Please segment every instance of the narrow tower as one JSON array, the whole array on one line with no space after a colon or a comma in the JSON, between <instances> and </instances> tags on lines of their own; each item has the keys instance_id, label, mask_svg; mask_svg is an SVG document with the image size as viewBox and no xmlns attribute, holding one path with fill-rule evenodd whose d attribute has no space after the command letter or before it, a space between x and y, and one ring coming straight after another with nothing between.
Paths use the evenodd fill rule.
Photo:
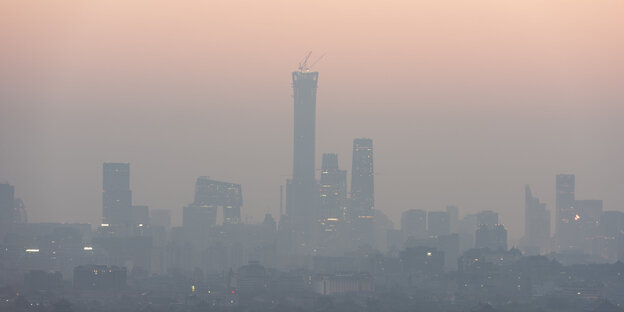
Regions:
<instances>
[{"instance_id":1,"label":"narrow tower","mask_svg":"<svg viewBox=\"0 0 624 312\"><path fill-rule=\"evenodd\" d=\"M130 167L129 163L103 163L103 185L102 202L103 223L118 227L124 227L130 223L132 202L132 193L130 189Z\"/></svg>"},{"instance_id":2,"label":"narrow tower","mask_svg":"<svg viewBox=\"0 0 624 312\"><path fill-rule=\"evenodd\" d=\"M319 215L319 194L318 185L315 178L315 130L316 108L316 94L318 79L318 72L309 72L307 57L298 70L292 73L292 78L294 102L293 174L291 179L287 181L286 196L286 212L288 221L295 232L293 238L299 252L306 253L313 249L313 242L310 238L312 227Z\"/></svg>"},{"instance_id":3,"label":"narrow tower","mask_svg":"<svg viewBox=\"0 0 624 312\"><path fill-rule=\"evenodd\" d=\"M354 139L353 148L352 175L351 184L351 201L349 214L353 223L356 243L360 245L365 244L372 244L373 235L374 183L373 158L373 144L371 139L366 138Z\"/></svg>"}]
</instances>

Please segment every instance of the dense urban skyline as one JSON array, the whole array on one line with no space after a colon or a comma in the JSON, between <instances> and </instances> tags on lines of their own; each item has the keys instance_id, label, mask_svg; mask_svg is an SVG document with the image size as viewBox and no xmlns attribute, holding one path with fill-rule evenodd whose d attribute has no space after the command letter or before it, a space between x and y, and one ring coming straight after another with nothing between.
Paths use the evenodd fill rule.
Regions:
<instances>
[{"instance_id":1,"label":"dense urban skyline","mask_svg":"<svg viewBox=\"0 0 624 312\"><path fill-rule=\"evenodd\" d=\"M616 0L517 0L313 1L75 0L40 2L0 0L0 311L49 312L161 311L259 312L410 311L481 312L624 312L624 100L624 3Z\"/></svg>"},{"instance_id":2,"label":"dense urban skyline","mask_svg":"<svg viewBox=\"0 0 624 312\"><path fill-rule=\"evenodd\" d=\"M1 158L0 177L16 186L34 221L59 221L59 211L75 221L98 223L101 181L99 169L103 162L130 162L134 168L133 188L137 201L158 209L180 210L189 201L197 175L244 184L249 205L245 215L259 223L267 211L278 214L280 185L291 174L291 102L290 73L307 50L328 54L316 66L324 76L319 86L316 167L323 152L342 154L340 168L351 168L350 151L353 137L373 137L376 148L376 204L398 225L402 207L439 211L451 203L473 213L483 209L498 210L509 225L511 238L522 236L523 188L528 183L552 212L555 205L552 177L559 173L576 173L583 198L601 198L608 209L624 208L621 188L622 130L622 48L621 5L613 1L563 3L480 1L450 5L438 1L359 4L356 11L346 2L309 5L271 1L262 5L246 2L247 10L234 4L207 5L160 2L145 7L143 1L122 2L67 2L63 4L29 4L19 0L0 3L5 25L0 32L5 47L0 53L2 84L0 126ZM175 225L182 220L173 213Z\"/></svg>"}]
</instances>

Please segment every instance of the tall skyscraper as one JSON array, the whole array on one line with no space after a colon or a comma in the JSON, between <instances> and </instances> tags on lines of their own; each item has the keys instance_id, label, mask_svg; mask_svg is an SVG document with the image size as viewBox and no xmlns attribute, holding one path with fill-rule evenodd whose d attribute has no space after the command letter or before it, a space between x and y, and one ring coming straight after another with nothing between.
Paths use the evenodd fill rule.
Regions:
<instances>
[{"instance_id":1,"label":"tall skyscraper","mask_svg":"<svg viewBox=\"0 0 624 312\"><path fill-rule=\"evenodd\" d=\"M529 185L525 185L525 228L524 245L528 248L534 248L538 252L544 252L548 245L550 238L551 218L550 213L546 208L546 204L540 202L539 198L533 197Z\"/></svg>"},{"instance_id":2,"label":"tall skyscraper","mask_svg":"<svg viewBox=\"0 0 624 312\"><path fill-rule=\"evenodd\" d=\"M286 194L286 218L293 232L290 234L297 248L296 253L307 253L313 249L313 243L310 238L311 229L319 215L319 194L318 185L315 178L315 130L316 108L316 94L318 82L318 72L311 72L304 66L292 73L292 80L294 103L294 131L293 154L293 178L287 181Z\"/></svg>"},{"instance_id":3,"label":"tall skyscraper","mask_svg":"<svg viewBox=\"0 0 624 312\"><path fill-rule=\"evenodd\" d=\"M132 194L130 188L130 163L103 163L103 189L102 198L103 202L102 207L103 219L103 223L116 227L125 227L129 225L131 220Z\"/></svg>"},{"instance_id":4,"label":"tall skyscraper","mask_svg":"<svg viewBox=\"0 0 624 312\"><path fill-rule=\"evenodd\" d=\"M355 237L359 244L371 244L373 236L374 182L373 157L373 143L371 139L366 138L354 139L353 148L352 175L351 184L351 201L349 213L353 222Z\"/></svg>"},{"instance_id":5,"label":"tall skyscraper","mask_svg":"<svg viewBox=\"0 0 624 312\"><path fill-rule=\"evenodd\" d=\"M578 212L575 206L575 176L571 174L558 174L556 177L556 236L559 251L577 247L576 245L579 240L580 229L577 216Z\"/></svg>"},{"instance_id":6,"label":"tall skyscraper","mask_svg":"<svg viewBox=\"0 0 624 312\"><path fill-rule=\"evenodd\" d=\"M450 234L450 217L446 212L442 211L429 211L428 214L428 235L435 237L442 235L446 235Z\"/></svg>"},{"instance_id":7,"label":"tall skyscraper","mask_svg":"<svg viewBox=\"0 0 624 312\"><path fill-rule=\"evenodd\" d=\"M196 182L195 196L194 203L190 206L210 208L215 207L213 208L221 207L223 211L223 224L233 224L240 223L241 219L241 207L243 203L241 184L237 184L213 180L208 177L199 177Z\"/></svg>"}]
</instances>

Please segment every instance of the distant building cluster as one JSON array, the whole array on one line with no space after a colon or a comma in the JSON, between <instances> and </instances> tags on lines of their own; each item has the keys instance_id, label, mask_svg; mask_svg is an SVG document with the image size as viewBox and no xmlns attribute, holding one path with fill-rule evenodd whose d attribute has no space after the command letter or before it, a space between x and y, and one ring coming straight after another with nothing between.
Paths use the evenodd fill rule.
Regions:
<instances>
[{"instance_id":1,"label":"distant building cluster","mask_svg":"<svg viewBox=\"0 0 624 312\"><path fill-rule=\"evenodd\" d=\"M397 309L416 300L432 300L452 311L458 311L453 305L477 305L483 302L506 304L513 301L528 304L546 296L591 300L607 298L619 305L624 303L624 234L624 212L604 211L602 200L576 200L574 175L560 174L556 176L555 230L551 235L551 212L525 185L525 233L518 245L510 248L507 229L494 210L461 215L458 206L449 205L443 210L408 209L402 213L398 230L375 203L373 140L368 138L355 138L353 142L350 185L336 153L323 153L319 180L315 166L315 127L318 74L303 67L292 74L294 112L293 173L286 182L285 209L280 209L279 219L268 213L261 224L247 224L242 218L243 196L241 184L215 180L205 176L197 177L193 201L182 208L182 226L172 226L170 210L152 210L147 206L133 204L129 163L104 163L102 169L102 222L93 228L90 224L49 223L28 223L23 202L15 197L13 185L0 183L0 310L11 304L23 304L26 295L33 305L47 305L60 298L70 298L79 306L96 299L114 306L122 294L126 304L142 311L183 311L256 306L269 309L298 310L332 310L334 302L321 298L336 298L336 307L343 299L371 310L383 310L374 304L396 305Z\"/></svg>"}]
</instances>

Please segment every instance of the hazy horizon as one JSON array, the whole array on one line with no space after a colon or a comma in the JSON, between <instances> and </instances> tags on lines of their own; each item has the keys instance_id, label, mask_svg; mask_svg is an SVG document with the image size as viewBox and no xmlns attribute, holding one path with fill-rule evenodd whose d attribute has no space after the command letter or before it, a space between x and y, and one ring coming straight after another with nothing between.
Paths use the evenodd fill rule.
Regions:
<instances>
[{"instance_id":1,"label":"hazy horizon","mask_svg":"<svg viewBox=\"0 0 624 312\"><path fill-rule=\"evenodd\" d=\"M528 183L554 216L556 173L576 174L576 199L603 199L604 209L624 211L624 144L620 135L624 132L624 3L617 1L423 1L358 2L252 1L68 1L33 3L12 0L0 3L0 155L0 182L9 182L24 201L30 222L99 222L102 212L102 162L130 162L133 203L156 209L171 209L174 224L181 223L181 208L193 201L194 183L199 175L243 185L243 220L259 222L266 213L279 214L279 188L292 173L293 109L290 74L309 49L315 52L312 58L328 53L313 69L320 73L317 106L316 169L320 168L321 153L338 153L341 168L350 172L353 138L368 137L374 141L376 208L388 215L398 228L401 212L409 209L442 210L448 205L458 205L461 215L487 209L499 212L514 241L524 232L524 185Z\"/></svg>"}]
</instances>

